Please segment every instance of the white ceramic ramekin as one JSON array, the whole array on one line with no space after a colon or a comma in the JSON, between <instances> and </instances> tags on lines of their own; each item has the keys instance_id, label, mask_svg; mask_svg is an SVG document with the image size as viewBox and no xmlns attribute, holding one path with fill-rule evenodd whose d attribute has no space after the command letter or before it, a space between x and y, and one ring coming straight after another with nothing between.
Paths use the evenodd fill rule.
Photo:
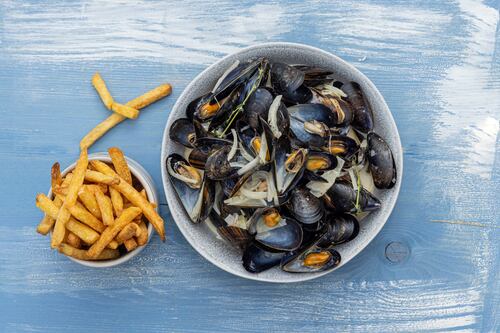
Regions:
<instances>
[{"instance_id":1,"label":"white ceramic ramekin","mask_svg":"<svg viewBox=\"0 0 500 333\"><path fill-rule=\"evenodd\" d=\"M131 172L137 179L141 183L147 194L148 200L156 205L157 212L159 208L158 196L152 178L149 174L139 163L127 157L125 157ZM152 234L153 228L151 223L148 223L148 241L144 246L139 246L134 250L116 259L99 261L87 261L69 257L71 260L85 266L97 268L103 268L116 266L125 262L131 259L140 253L149 242ZM99 160L107 163L111 163L111 159L106 151L89 154L88 160ZM70 165L61 172L63 176L73 170L76 164L76 162ZM48 197L52 199L52 187L48 193Z\"/></svg>"}]
</instances>

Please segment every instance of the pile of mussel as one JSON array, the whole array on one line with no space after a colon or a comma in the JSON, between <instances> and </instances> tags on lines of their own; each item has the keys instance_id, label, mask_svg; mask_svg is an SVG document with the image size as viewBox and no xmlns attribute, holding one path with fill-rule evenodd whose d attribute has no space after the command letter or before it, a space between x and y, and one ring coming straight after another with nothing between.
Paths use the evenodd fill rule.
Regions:
<instances>
[{"instance_id":1,"label":"pile of mussel","mask_svg":"<svg viewBox=\"0 0 500 333\"><path fill-rule=\"evenodd\" d=\"M396 167L391 150L382 137L373 132L374 121L372 111L358 83L339 80L330 70L304 65L290 65L261 58L245 62L236 62L221 76L211 91L191 102L186 109L186 117L175 120L169 130L170 139L180 145L178 152L167 157L166 166L173 187L193 223L206 223L217 237L241 249L243 266L249 272L258 273L278 265L283 271L296 273L324 271L337 266L343 260L334 246L350 241L356 237L360 229L360 220L370 212L381 208L381 202L371 193L376 189L389 189L397 182Z\"/></svg>"}]
</instances>

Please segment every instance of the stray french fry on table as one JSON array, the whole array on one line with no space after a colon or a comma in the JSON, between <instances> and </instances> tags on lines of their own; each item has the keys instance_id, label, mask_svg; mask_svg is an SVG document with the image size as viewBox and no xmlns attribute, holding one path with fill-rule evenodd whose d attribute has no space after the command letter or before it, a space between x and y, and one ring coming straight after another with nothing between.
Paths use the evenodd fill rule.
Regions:
<instances>
[{"instance_id":1,"label":"stray french fry on table","mask_svg":"<svg viewBox=\"0 0 500 333\"><path fill-rule=\"evenodd\" d=\"M80 148L84 149L89 147L109 130L127 118L117 113L114 113L100 123L89 132L80 142ZM171 84L163 84L127 103L126 105L138 110L143 108L170 94L172 89Z\"/></svg>"},{"instance_id":2,"label":"stray french fry on table","mask_svg":"<svg viewBox=\"0 0 500 333\"><path fill-rule=\"evenodd\" d=\"M114 101L104 81L98 72L96 72L92 78L92 84L98 93L103 103L107 109L111 109L111 107Z\"/></svg>"},{"instance_id":3,"label":"stray french fry on table","mask_svg":"<svg viewBox=\"0 0 500 333\"><path fill-rule=\"evenodd\" d=\"M131 119L135 119L139 116L139 111L136 109L129 106L114 102L113 102L111 106L111 110L127 118Z\"/></svg>"}]
</instances>

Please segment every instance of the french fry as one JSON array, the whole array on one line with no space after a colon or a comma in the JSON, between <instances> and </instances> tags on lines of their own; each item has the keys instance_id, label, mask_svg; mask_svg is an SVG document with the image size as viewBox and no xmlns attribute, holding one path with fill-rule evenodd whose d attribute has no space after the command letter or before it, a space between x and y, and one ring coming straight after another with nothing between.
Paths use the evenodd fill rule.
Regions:
<instances>
[{"instance_id":1,"label":"french fry","mask_svg":"<svg viewBox=\"0 0 500 333\"><path fill-rule=\"evenodd\" d=\"M85 243L90 245L93 244L99 239L100 235L96 231L82 223L78 221L73 218L70 218L66 224L66 229L76 235L85 242Z\"/></svg>"},{"instance_id":2,"label":"french fry","mask_svg":"<svg viewBox=\"0 0 500 333\"><path fill-rule=\"evenodd\" d=\"M120 255L118 250L104 249L96 258L92 258L87 255L87 251L76 248L66 243L62 243L59 248L59 251L64 254L71 257L82 260L106 260L115 259L119 257Z\"/></svg>"},{"instance_id":3,"label":"french fry","mask_svg":"<svg viewBox=\"0 0 500 333\"><path fill-rule=\"evenodd\" d=\"M36 206L41 210L47 215L52 218L57 218L60 208L49 198L44 194L40 193L36 195Z\"/></svg>"},{"instance_id":4,"label":"french fry","mask_svg":"<svg viewBox=\"0 0 500 333\"><path fill-rule=\"evenodd\" d=\"M80 142L80 148L84 149L89 147L96 141L112 128L123 121L128 118L116 113L115 112L91 130ZM163 84L125 104L126 105L139 110L170 94L172 89L170 84Z\"/></svg>"},{"instance_id":5,"label":"french fry","mask_svg":"<svg viewBox=\"0 0 500 333\"><path fill-rule=\"evenodd\" d=\"M114 240L110 242L107 246L107 248L113 249L117 249L119 245L118 242L117 242Z\"/></svg>"},{"instance_id":6,"label":"french fry","mask_svg":"<svg viewBox=\"0 0 500 333\"><path fill-rule=\"evenodd\" d=\"M45 235L49 233L49 232L52 228L55 222L55 219L45 214L43 218L37 227L37 232L43 235ZM51 169L51 186L53 190L55 186L60 186L63 182L60 171L60 166L58 162L57 162L55 163L54 163Z\"/></svg>"},{"instance_id":7,"label":"french fry","mask_svg":"<svg viewBox=\"0 0 500 333\"><path fill-rule=\"evenodd\" d=\"M114 101L104 81L98 72L96 72L92 78L92 84L98 93L103 103L107 109L111 109L112 105Z\"/></svg>"},{"instance_id":8,"label":"french fry","mask_svg":"<svg viewBox=\"0 0 500 333\"><path fill-rule=\"evenodd\" d=\"M149 201L148 199L146 190L144 189L143 188L140 192L141 195L151 203L149 204L151 204L153 208L157 208L157 205L154 203Z\"/></svg>"},{"instance_id":9,"label":"french fry","mask_svg":"<svg viewBox=\"0 0 500 333\"><path fill-rule=\"evenodd\" d=\"M115 239L119 244L135 236L139 236L140 235L142 231L140 227L135 223L131 222L122 229L116 237Z\"/></svg>"},{"instance_id":10,"label":"french fry","mask_svg":"<svg viewBox=\"0 0 500 333\"><path fill-rule=\"evenodd\" d=\"M54 188L54 187L59 185L63 182L60 170L60 165L57 161L56 163L54 163L51 169L51 187Z\"/></svg>"},{"instance_id":11,"label":"french fry","mask_svg":"<svg viewBox=\"0 0 500 333\"><path fill-rule=\"evenodd\" d=\"M130 252L137 248L138 247L138 243L137 242L134 238L131 238L126 240L125 239L124 243L123 243L128 252Z\"/></svg>"},{"instance_id":12,"label":"french fry","mask_svg":"<svg viewBox=\"0 0 500 333\"><path fill-rule=\"evenodd\" d=\"M127 105L132 107L136 109L141 109L169 95L172 89L171 85L167 83L168 84L163 84L155 88L136 98L128 102Z\"/></svg>"},{"instance_id":13,"label":"french fry","mask_svg":"<svg viewBox=\"0 0 500 333\"><path fill-rule=\"evenodd\" d=\"M142 196L138 191L120 177L120 183L116 185L111 185L116 189L126 198L135 205L141 209L143 213L156 230L163 242L165 238L164 222L163 220L152 206L149 201ZM103 173L111 176L115 176L117 174L108 165L100 161L94 160L90 162L95 169Z\"/></svg>"},{"instance_id":14,"label":"french fry","mask_svg":"<svg viewBox=\"0 0 500 333\"><path fill-rule=\"evenodd\" d=\"M117 235L124 227L136 218L136 216L140 214L141 209L137 207L132 207L123 211L119 218L118 217L113 225L107 227L101 235L99 239L91 246L87 252L87 255L92 258L97 258L104 249Z\"/></svg>"},{"instance_id":15,"label":"french fry","mask_svg":"<svg viewBox=\"0 0 500 333\"><path fill-rule=\"evenodd\" d=\"M141 233L140 234L137 238L137 242L139 246L142 246L146 244L148 240L148 229L145 222L144 221L140 221L140 223L138 224L141 229Z\"/></svg>"},{"instance_id":16,"label":"french fry","mask_svg":"<svg viewBox=\"0 0 500 333\"><path fill-rule=\"evenodd\" d=\"M108 187L107 185L102 183L97 183L99 184L86 184L81 186L86 188L92 192L95 192L96 188L99 188L105 195L108 191Z\"/></svg>"},{"instance_id":17,"label":"french fry","mask_svg":"<svg viewBox=\"0 0 500 333\"><path fill-rule=\"evenodd\" d=\"M68 192L57 217L52 235L51 244L51 248L57 248L63 241L65 233L65 226L71 216L68 208L74 206L77 200L77 194L79 189L83 183L85 171L87 169L88 161L88 154L86 149L81 151L80 156L73 171L73 175L68 188Z\"/></svg>"},{"instance_id":18,"label":"french fry","mask_svg":"<svg viewBox=\"0 0 500 333\"><path fill-rule=\"evenodd\" d=\"M44 235L48 234L54 225L55 223L55 218L45 215L44 217L37 227L37 232L38 232L43 235ZM67 186L71 180L72 178L72 173L68 173L61 184L57 186ZM56 197L56 198L52 201L58 205L55 205L59 208L62 204L62 203L61 199Z\"/></svg>"},{"instance_id":19,"label":"french fry","mask_svg":"<svg viewBox=\"0 0 500 333\"><path fill-rule=\"evenodd\" d=\"M113 102L111 106L111 110L127 118L131 119L135 119L137 118L139 114L139 110L136 109L129 106L114 102Z\"/></svg>"},{"instance_id":20,"label":"french fry","mask_svg":"<svg viewBox=\"0 0 500 333\"><path fill-rule=\"evenodd\" d=\"M80 238L73 233L71 232L69 232L66 236L65 242L70 245L77 249L81 248L82 242Z\"/></svg>"},{"instance_id":21,"label":"french fry","mask_svg":"<svg viewBox=\"0 0 500 333\"><path fill-rule=\"evenodd\" d=\"M101 212L103 222L105 226L108 226L114 223L113 210L111 200L108 196L104 195L100 189L96 189L95 194L94 192L99 207Z\"/></svg>"},{"instance_id":22,"label":"french fry","mask_svg":"<svg viewBox=\"0 0 500 333\"><path fill-rule=\"evenodd\" d=\"M77 204L69 209L72 216L73 216L78 220L100 233L102 233L105 229L106 228L104 224L87 210L82 204L78 203Z\"/></svg>"},{"instance_id":23,"label":"french fry","mask_svg":"<svg viewBox=\"0 0 500 333\"><path fill-rule=\"evenodd\" d=\"M110 196L114 213L116 217L119 217L123 210L123 198L119 192L113 188L110 188Z\"/></svg>"},{"instance_id":24,"label":"french fry","mask_svg":"<svg viewBox=\"0 0 500 333\"><path fill-rule=\"evenodd\" d=\"M80 200L88 211L98 219L100 220L102 219L102 215L96 199L94 193L88 186L84 185L78 192L78 196Z\"/></svg>"},{"instance_id":25,"label":"french fry","mask_svg":"<svg viewBox=\"0 0 500 333\"><path fill-rule=\"evenodd\" d=\"M112 161L115 171L119 176L127 181L127 183L132 184L132 176L126 160L124 154L122 150L116 147L112 147L108 149L108 153Z\"/></svg>"},{"instance_id":26,"label":"french fry","mask_svg":"<svg viewBox=\"0 0 500 333\"><path fill-rule=\"evenodd\" d=\"M113 177L105 175L99 172L90 170L86 170L84 179L87 181L109 185L117 184L120 180L116 177Z\"/></svg>"},{"instance_id":27,"label":"french fry","mask_svg":"<svg viewBox=\"0 0 500 333\"><path fill-rule=\"evenodd\" d=\"M45 214L43 218L37 227L37 232L43 235L45 235L49 233L49 232L52 228L56 220L47 215L46 216Z\"/></svg>"}]
</instances>

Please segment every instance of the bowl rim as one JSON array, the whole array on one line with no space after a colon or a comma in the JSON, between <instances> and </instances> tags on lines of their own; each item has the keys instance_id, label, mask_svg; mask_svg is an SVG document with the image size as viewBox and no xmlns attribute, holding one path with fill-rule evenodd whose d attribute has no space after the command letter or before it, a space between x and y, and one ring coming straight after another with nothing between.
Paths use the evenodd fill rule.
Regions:
<instances>
[{"instance_id":1,"label":"bowl rim","mask_svg":"<svg viewBox=\"0 0 500 333\"><path fill-rule=\"evenodd\" d=\"M132 251L115 259L96 261L91 261L74 258L69 256L64 256L71 260L84 266L95 268L104 268L117 266L128 261L140 253L148 244L152 236L153 230L152 224L148 222L148 238L146 244L139 246ZM159 211L158 196L151 177L147 171L137 162L129 157L125 156L128 165L131 172L139 181L143 186L146 191L148 197L156 206L155 210ZM108 152L96 152L88 155L88 160L99 160L104 162L111 163L111 159L107 153ZM60 174L64 176L75 168L77 162L75 161L64 169ZM52 188L51 186L47 194L48 198L52 198ZM52 234L52 229L49 234Z\"/></svg>"},{"instance_id":2,"label":"bowl rim","mask_svg":"<svg viewBox=\"0 0 500 333\"><path fill-rule=\"evenodd\" d=\"M163 187L168 206L172 207L173 200L178 200L175 195L171 195L167 187L169 180L165 170L166 162L167 145L169 140L169 125L173 119L173 111L179 108L180 103L188 92L206 73L211 71L219 64L234 56L263 48L289 48L317 53L329 58L334 62L338 63L349 71L362 78L364 82L378 99L387 113L387 117L391 127L395 129L394 135L397 148L400 152L396 158L399 166L398 173L398 180L393 188L394 193L391 201L382 215L378 219L383 220L368 237L367 241L359 247L355 255L347 261L341 262L339 266L323 272L296 274L290 273L289 277L285 280L275 280L260 276L260 274L246 274L235 271L230 267L206 254L203 248L196 243L188 234L187 230L183 223L178 223L174 214L172 214L172 218L184 237L195 251L205 259L221 269L227 272L245 279L264 282L279 283L289 283L302 282L322 277L340 268L362 252L373 240L380 232L388 220L392 213L399 196L403 175L403 150L398 129L393 116L384 98L372 81L363 73L353 65L334 54L316 47L300 43L284 42L267 42L252 45L226 55L210 65L193 78L177 99L169 114L164 130L161 149L161 171Z\"/></svg>"}]
</instances>

